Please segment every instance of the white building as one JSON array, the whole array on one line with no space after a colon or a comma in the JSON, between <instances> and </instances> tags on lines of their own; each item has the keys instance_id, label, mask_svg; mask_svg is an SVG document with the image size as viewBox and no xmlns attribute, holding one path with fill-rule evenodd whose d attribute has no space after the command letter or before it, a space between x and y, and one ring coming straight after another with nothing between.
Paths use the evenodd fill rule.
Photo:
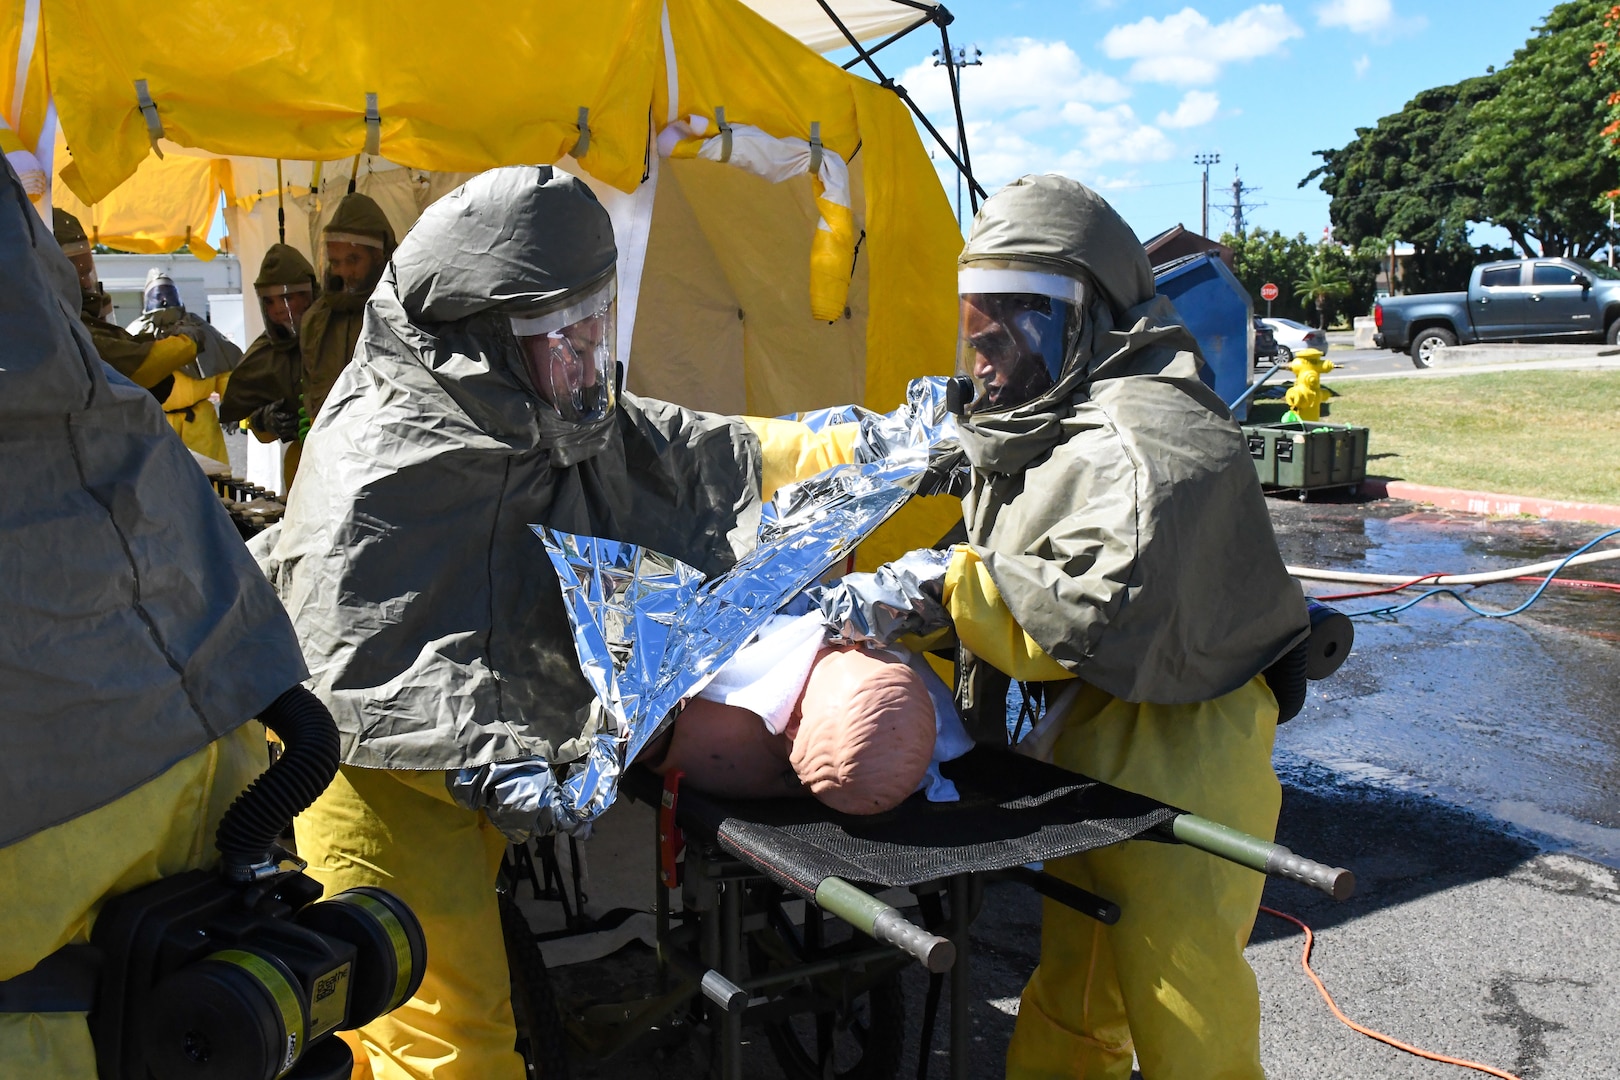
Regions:
<instances>
[{"instance_id":1,"label":"white building","mask_svg":"<svg viewBox=\"0 0 1620 1080\"><path fill-rule=\"evenodd\" d=\"M114 310L111 321L126 327L141 314L143 289L150 268L161 268L172 278L187 310L200 315L241 348L246 348L241 272L238 258L224 253L207 263L190 254L151 255L98 252L94 257L102 286L113 300Z\"/></svg>"}]
</instances>

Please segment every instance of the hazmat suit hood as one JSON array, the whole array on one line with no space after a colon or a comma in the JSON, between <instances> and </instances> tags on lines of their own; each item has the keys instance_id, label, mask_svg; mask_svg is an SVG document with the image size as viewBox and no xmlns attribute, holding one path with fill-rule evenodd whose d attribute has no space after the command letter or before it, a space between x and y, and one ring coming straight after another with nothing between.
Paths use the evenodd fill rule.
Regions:
<instances>
[{"instance_id":1,"label":"hazmat suit hood","mask_svg":"<svg viewBox=\"0 0 1620 1080\"><path fill-rule=\"evenodd\" d=\"M72 244L89 242L88 236L76 216L58 207L52 209L53 221L53 235L59 246L64 248Z\"/></svg>"},{"instance_id":2,"label":"hazmat suit hood","mask_svg":"<svg viewBox=\"0 0 1620 1080\"><path fill-rule=\"evenodd\" d=\"M1064 274L1090 283L1085 322L1055 384L1036 399L1005 411L972 415L960 425L962 444L973 466L972 488L963 503L969 535L1014 617L1044 650L1080 677L1125 700L1173 704L1209 700L1240 687L1304 637L1308 624L1302 593L1283 567L1260 487L1236 423L1199 376L1202 355L1169 301L1156 294L1149 260L1131 229L1099 195L1067 177L1026 176L984 202L971 230L959 265Z\"/></svg>"},{"instance_id":3,"label":"hazmat suit hood","mask_svg":"<svg viewBox=\"0 0 1620 1080\"><path fill-rule=\"evenodd\" d=\"M8 164L0 174L0 262L7 267L7 288L0 291L0 421L7 435L0 443L0 534L5 572L0 577L0 651L0 847L108 804L241 725L307 674L285 613L247 553L216 495L150 395L102 363L80 318L77 274L41 222Z\"/></svg>"},{"instance_id":4,"label":"hazmat suit hood","mask_svg":"<svg viewBox=\"0 0 1620 1080\"><path fill-rule=\"evenodd\" d=\"M311 306L322 292L314 268L300 251L284 243L276 243L267 250L253 285L256 291L269 288L308 285ZM272 341L291 343L297 334L278 326L265 318L265 331Z\"/></svg>"},{"instance_id":5,"label":"hazmat suit hood","mask_svg":"<svg viewBox=\"0 0 1620 1080\"><path fill-rule=\"evenodd\" d=\"M254 281L255 288L274 286L292 286L307 282L314 293L319 287L314 268L306 257L295 248L284 243L276 243L269 248L262 259L259 271Z\"/></svg>"},{"instance_id":6,"label":"hazmat suit hood","mask_svg":"<svg viewBox=\"0 0 1620 1080\"><path fill-rule=\"evenodd\" d=\"M604 420L571 432L533 390L505 311L562 303L610 272L615 256L607 213L579 182L547 167L508 167L482 174L429 208L408 233L369 303L355 358L338 378L308 439L283 525L261 542L262 561L293 617L319 694L338 718L346 762L369 767L446 770L535 756L559 763L579 756L587 745L594 694L581 674L555 571L529 525L637 543L716 574L753 546L759 521L760 451L746 424L627 394Z\"/></svg>"},{"instance_id":7,"label":"hazmat suit hood","mask_svg":"<svg viewBox=\"0 0 1620 1080\"><path fill-rule=\"evenodd\" d=\"M391 255L397 246L397 241L392 227L381 207L370 197L360 193L350 192L341 199L335 208L332 217L323 228L323 234L350 233L373 238L382 242L385 255Z\"/></svg>"}]
</instances>

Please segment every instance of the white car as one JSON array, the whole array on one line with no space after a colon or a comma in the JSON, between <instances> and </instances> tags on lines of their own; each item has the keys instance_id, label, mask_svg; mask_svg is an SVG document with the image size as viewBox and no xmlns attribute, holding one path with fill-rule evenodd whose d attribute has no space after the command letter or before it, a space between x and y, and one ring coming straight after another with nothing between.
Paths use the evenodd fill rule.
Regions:
<instances>
[{"instance_id":1,"label":"white car","mask_svg":"<svg viewBox=\"0 0 1620 1080\"><path fill-rule=\"evenodd\" d=\"M1276 318L1261 318L1261 322L1273 331L1278 345L1278 360L1284 364L1290 363L1296 351L1307 348L1315 349L1325 354L1329 351L1325 332L1290 319Z\"/></svg>"}]
</instances>

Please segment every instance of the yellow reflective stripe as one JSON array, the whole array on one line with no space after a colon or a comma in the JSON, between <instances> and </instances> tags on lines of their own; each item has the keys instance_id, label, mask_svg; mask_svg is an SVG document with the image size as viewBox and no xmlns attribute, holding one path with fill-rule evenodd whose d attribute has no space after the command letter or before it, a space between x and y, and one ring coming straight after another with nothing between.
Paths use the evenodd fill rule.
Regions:
<instances>
[{"instance_id":1,"label":"yellow reflective stripe","mask_svg":"<svg viewBox=\"0 0 1620 1080\"><path fill-rule=\"evenodd\" d=\"M298 994L291 982L273 965L260 956L241 950L225 950L211 955L209 959L231 964L245 970L270 992L282 1016L284 1030L287 1034L286 1052L277 1079L286 1074L296 1064L304 1042L304 1026L303 1011Z\"/></svg>"},{"instance_id":2,"label":"yellow reflective stripe","mask_svg":"<svg viewBox=\"0 0 1620 1080\"><path fill-rule=\"evenodd\" d=\"M385 1013L403 1004L413 968L410 946L404 928L392 910L385 904L371 896L350 891L338 894L332 901L348 903L361 908L383 927L393 947L396 960L396 981Z\"/></svg>"}]
</instances>

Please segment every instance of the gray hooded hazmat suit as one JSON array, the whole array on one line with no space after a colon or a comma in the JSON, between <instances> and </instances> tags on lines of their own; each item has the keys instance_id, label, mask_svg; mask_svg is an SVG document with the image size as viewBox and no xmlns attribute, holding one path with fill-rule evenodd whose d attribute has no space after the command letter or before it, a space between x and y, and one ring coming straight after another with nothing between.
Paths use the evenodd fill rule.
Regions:
<instances>
[{"instance_id":1,"label":"gray hooded hazmat suit","mask_svg":"<svg viewBox=\"0 0 1620 1080\"><path fill-rule=\"evenodd\" d=\"M1282 565L1263 498L1239 430L1214 392L1201 380L1199 348L1167 300L1157 295L1145 251L1124 221L1093 191L1057 176L1030 176L1005 187L981 210L960 260L960 266L1055 272L1095 282L1080 340L1056 385L1033 401L1003 412L973 416L961 425L961 439L973 467L972 489L963 502L968 534L1016 621L1048 654L1084 680L1126 701L1173 704L1210 700L1241 686L1303 638L1309 627L1301 591Z\"/></svg>"},{"instance_id":2,"label":"gray hooded hazmat suit","mask_svg":"<svg viewBox=\"0 0 1620 1080\"><path fill-rule=\"evenodd\" d=\"M336 384L305 447L298 483L268 568L295 622L319 695L338 719L346 762L377 769L447 770L533 755L562 763L578 755L591 693L580 672L555 573L529 524L640 543L712 573L724 570L753 545L760 507L759 443L744 423L624 394L616 411L592 425L566 424L535 394L507 318L561 300L613 273L615 251L609 219L583 184L548 167L514 167L486 172L430 207L411 230L371 299L355 358Z\"/></svg>"}]
</instances>

